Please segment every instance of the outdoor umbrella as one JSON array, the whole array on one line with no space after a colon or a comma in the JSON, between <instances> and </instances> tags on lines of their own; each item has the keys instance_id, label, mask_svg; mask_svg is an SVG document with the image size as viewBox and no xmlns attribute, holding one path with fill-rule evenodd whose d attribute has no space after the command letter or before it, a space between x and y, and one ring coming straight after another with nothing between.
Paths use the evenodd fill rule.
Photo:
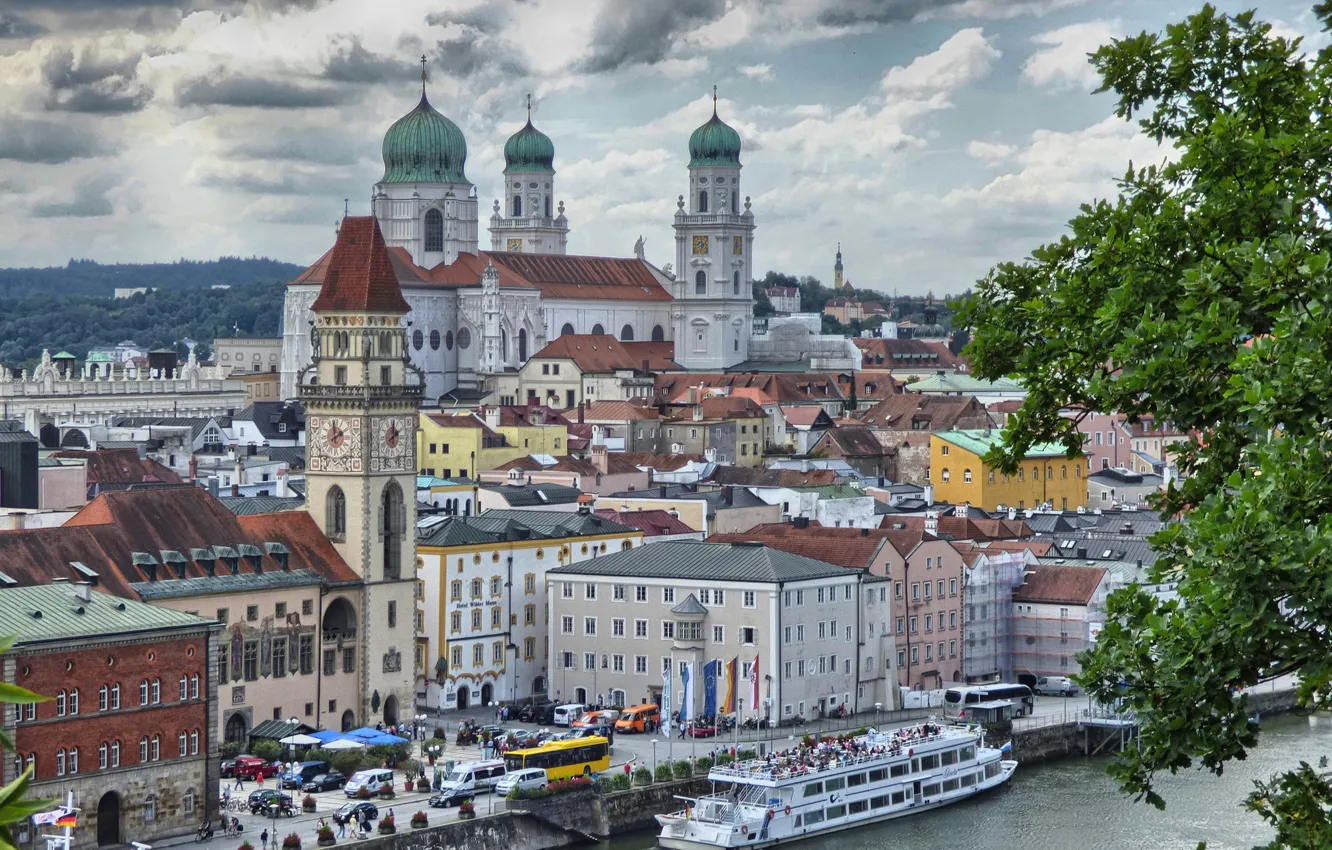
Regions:
<instances>
[{"instance_id":1,"label":"outdoor umbrella","mask_svg":"<svg viewBox=\"0 0 1332 850\"><path fill-rule=\"evenodd\" d=\"M308 746L317 745L321 743L320 739L314 737L306 734L297 733L280 739L281 744L293 746Z\"/></svg>"},{"instance_id":2,"label":"outdoor umbrella","mask_svg":"<svg viewBox=\"0 0 1332 850\"><path fill-rule=\"evenodd\" d=\"M347 739L339 739L324 744L322 749L331 750L363 749L365 745L363 743Z\"/></svg>"}]
</instances>

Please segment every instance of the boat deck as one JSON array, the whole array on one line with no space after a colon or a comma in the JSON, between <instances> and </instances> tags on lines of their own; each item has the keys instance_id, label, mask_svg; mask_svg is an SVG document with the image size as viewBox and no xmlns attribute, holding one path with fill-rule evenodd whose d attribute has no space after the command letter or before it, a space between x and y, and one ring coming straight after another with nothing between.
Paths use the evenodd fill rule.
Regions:
<instances>
[{"instance_id":1,"label":"boat deck","mask_svg":"<svg viewBox=\"0 0 1332 850\"><path fill-rule=\"evenodd\" d=\"M870 731L867 735L854 738L831 738L823 740L815 747L798 746L795 750L776 751L765 758L756 758L712 769L708 776L715 781L776 782L825 771L894 760L919 750L928 751L943 743L980 742L979 734L969 728L925 723L888 732Z\"/></svg>"}]
</instances>

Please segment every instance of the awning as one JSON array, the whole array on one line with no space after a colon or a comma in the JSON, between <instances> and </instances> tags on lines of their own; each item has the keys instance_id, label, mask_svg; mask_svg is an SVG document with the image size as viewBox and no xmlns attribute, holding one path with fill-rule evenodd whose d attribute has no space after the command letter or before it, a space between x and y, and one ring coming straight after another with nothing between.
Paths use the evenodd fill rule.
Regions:
<instances>
[{"instance_id":1,"label":"awning","mask_svg":"<svg viewBox=\"0 0 1332 850\"><path fill-rule=\"evenodd\" d=\"M308 734L314 732L314 728L302 723L294 723L284 720L268 720L258 724L250 730L248 734L251 739L265 739L278 740L296 734Z\"/></svg>"}]
</instances>

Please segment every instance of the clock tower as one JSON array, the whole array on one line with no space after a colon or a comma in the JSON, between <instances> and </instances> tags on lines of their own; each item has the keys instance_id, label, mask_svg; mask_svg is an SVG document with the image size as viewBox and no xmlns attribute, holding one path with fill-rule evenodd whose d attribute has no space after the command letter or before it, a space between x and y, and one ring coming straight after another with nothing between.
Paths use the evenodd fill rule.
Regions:
<instances>
[{"instance_id":1,"label":"clock tower","mask_svg":"<svg viewBox=\"0 0 1332 850\"><path fill-rule=\"evenodd\" d=\"M357 633L361 695L358 722L371 725L380 720L392 724L414 714L414 642L416 425L421 395L420 374L409 364L405 320L409 307L403 296L375 217L346 217L342 221L319 295L312 304L312 362L301 381L300 394L306 410L307 453L306 466L307 508L346 562L361 576L364 588Z\"/></svg>"},{"instance_id":2,"label":"clock tower","mask_svg":"<svg viewBox=\"0 0 1332 850\"><path fill-rule=\"evenodd\" d=\"M714 112L710 120L693 132L689 140L689 194L680 196L674 222L677 260L672 309L676 361L689 371L722 371L748 359L748 344L752 329L752 237L755 227L748 196L741 200L739 181L741 141L738 133L718 117L714 90Z\"/></svg>"},{"instance_id":3,"label":"clock tower","mask_svg":"<svg viewBox=\"0 0 1332 850\"><path fill-rule=\"evenodd\" d=\"M505 166L502 176L504 202L495 199L493 213L490 220L491 250L497 252L514 252L565 255L569 227L562 201L556 204L554 200L554 147L550 138L534 127L531 121L531 98L529 94L527 124L507 140L504 148Z\"/></svg>"}]
</instances>

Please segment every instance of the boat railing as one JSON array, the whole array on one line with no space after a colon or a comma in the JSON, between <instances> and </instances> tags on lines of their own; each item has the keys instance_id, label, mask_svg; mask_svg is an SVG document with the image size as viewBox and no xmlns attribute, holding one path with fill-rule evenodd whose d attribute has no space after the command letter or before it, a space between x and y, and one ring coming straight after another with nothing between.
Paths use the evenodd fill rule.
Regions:
<instances>
[{"instance_id":1,"label":"boat railing","mask_svg":"<svg viewBox=\"0 0 1332 850\"><path fill-rule=\"evenodd\" d=\"M891 735L882 733L870 740L870 746L886 748L882 752L861 754L848 759L840 756L831 764L800 764L789 767L775 767L766 759L752 759L738 764L712 768L709 775L715 778L754 778L783 779L863 764L897 759L916 747L925 744L950 738L975 737L970 735L964 736L951 728L935 734L912 738L897 738ZM790 758L790 750L772 754L775 759Z\"/></svg>"}]
</instances>

